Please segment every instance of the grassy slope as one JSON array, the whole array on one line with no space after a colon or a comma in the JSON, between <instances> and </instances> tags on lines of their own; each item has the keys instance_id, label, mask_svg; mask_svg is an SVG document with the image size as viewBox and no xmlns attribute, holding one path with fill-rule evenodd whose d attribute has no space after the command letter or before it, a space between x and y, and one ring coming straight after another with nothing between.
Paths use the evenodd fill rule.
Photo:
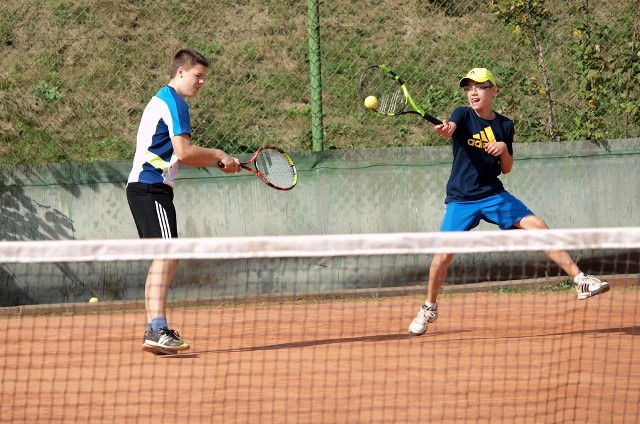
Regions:
<instances>
[{"instance_id":1,"label":"grassy slope","mask_svg":"<svg viewBox=\"0 0 640 424\"><path fill-rule=\"evenodd\" d=\"M236 152L249 151L262 144L273 143L290 150L310 150L307 2L274 0L222 1L215 3L160 1L50 1L29 3L22 0L5 0L0 7L5 18L0 25L4 53L0 59L0 126L0 163L124 159L132 155L137 124L143 107L154 92L167 81L169 56L182 46L194 46L215 62L202 95L191 101L196 141ZM523 139L544 140L545 105L534 51L494 19L479 0L446 8L437 5L444 2L378 0L321 2L323 102L326 148L410 146L439 143L426 124L413 118L379 119L364 111L355 92L358 72L371 62L390 62L408 80L416 98L436 115L444 117L464 99L456 87L457 78L472 66L491 66L504 85L497 107L519 123ZM558 98L558 113L567 115L578 105L563 96L575 89L571 69L562 65L567 59L563 47L571 43L571 14L568 8L559 6L552 12L559 16L548 53L555 92ZM603 21L615 15L618 3L600 5ZM567 4L555 0L550 6Z\"/></svg>"}]
</instances>

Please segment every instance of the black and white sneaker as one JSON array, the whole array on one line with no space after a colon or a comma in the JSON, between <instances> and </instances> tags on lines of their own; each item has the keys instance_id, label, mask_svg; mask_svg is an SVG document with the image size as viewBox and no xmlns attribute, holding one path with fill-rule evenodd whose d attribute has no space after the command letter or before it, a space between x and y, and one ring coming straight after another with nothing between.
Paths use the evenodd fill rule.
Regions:
<instances>
[{"instance_id":1,"label":"black and white sneaker","mask_svg":"<svg viewBox=\"0 0 640 424\"><path fill-rule=\"evenodd\" d=\"M429 323L432 323L436 321L438 317L437 305L435 310L426 305L422 305L422 306L417 315L411 323L409 327L409 334L411 335L418 336L424 334L426 331Z\"/></svg>"},{"instance_id":2,"label":"black and white sneaker","mask_svg":"<svg viewBox=\"0 0 640 424\"><path fill-rule=\"evenodd\" d=\"M576 284L576 288L577 296L579 300L584 300L590 297L605 293L609 291L610 287L608 283L590 275L586 275L580 283Z\"/></svg>"},{"instance_id":3,"label":"black and white sneaker","mask_svg":"<svg viewBox=\"0 0 640 424\"><path fill-rule=\"evenodd\" d=\"M173 349L152 346L144 344L142 346L142 350L152 353L155 355L160 356L174 355L178 355L180 351Z\"/></svg>"},{"instance_id":4,"label":"black and white sneaker","mask_svg":"<svg viewBox=\"0 0 640 424\"><path fill-rule=\"evenodd\" d=\"M154 353L159 352L169 352L159 354L175 354L176 351L185 350L190 348L189 344L180 339L179 335L175 330L171 330L167 328L162 328L157 333L149 330L145 332L143 345L142 348L146 351L150 351Z\"/></svg>"}]
</instances>

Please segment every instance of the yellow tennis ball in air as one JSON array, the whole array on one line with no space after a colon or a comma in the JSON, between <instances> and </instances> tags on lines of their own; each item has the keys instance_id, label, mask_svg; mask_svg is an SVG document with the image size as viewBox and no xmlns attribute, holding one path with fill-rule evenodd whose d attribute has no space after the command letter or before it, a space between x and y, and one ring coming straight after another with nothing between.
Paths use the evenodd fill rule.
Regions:
<instances>
[{"instance_id":1,"label":"yellow tennis ball in air","mask_svg":"<svg viewBox=\"0 0 640 424\"><path fill-rule=\"evenodd\" d=\"M378 104L378 99L374 96L369 96L365 98L364 103L365 107L369 109L373 109L377 108Z\"/></svg>"},{"instance_id":2,"label":"yellow tennis ball in air","mask_svg":"<svg viewBox=\"0 0 640 424\"><path fill-rule=\"evenodd\" d=\"M99 302L99 299L97 297L93 297L89 299L90 304L91 303L95 303Z\"/></svg>"}]
</instances>

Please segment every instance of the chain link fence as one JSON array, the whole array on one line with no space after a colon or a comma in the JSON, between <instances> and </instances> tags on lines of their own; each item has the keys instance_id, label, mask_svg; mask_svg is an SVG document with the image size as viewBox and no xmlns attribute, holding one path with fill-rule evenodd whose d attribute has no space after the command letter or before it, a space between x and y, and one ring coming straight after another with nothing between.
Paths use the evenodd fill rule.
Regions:
<instances>
[{"instance_id":1,"label":"chain link fence","mask_svg":"<svg viewBox=\"0 0 640 424\"><path fill-rule=\"evenodd\" d=\"M288 0L151 1L145 0L4 0L0 6L0 73L0 163L10 164L130 159L133 155L137 127L144 105L168 79L170 58L181 47L195 47L213 62L206 84L197 98L191 100L194 142L239 154L272 143L291 151L312 150L312 103L309 45L310 26L309 11L316 6L319 17L322 88L322 149L341 149L442 144L427 123L410 116L383 118L365 110L357 96L357 78L368 64L387 63L403 76L417 101L432 114L443 118L465 100L457 81L472 67L488 67L497 75L500 91L495 108L516 121L517 142L640 138L640 4L637 0L615 1L472 0L456 2L441 0L336 0L313 3Z\"/></svg>"}]
</instances>

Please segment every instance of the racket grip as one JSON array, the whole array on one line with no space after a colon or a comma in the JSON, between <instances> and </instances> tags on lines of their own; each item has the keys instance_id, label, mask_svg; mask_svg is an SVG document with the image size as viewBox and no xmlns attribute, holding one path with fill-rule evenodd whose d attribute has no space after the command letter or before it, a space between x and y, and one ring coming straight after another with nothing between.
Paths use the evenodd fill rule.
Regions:
<instances>
[{"instance_id":1,"label":"racket grip","mask_svg":"<svg viewBox=\"0 0 640 424\"><path fill-rule=\"evenodd\" d=\"M439 125L442 124L442 121L430 115L425 113L423 116L423 118L435 125Z\"/></svg>"},{"instance_id":2,"label":"racket grip","mask_svg":"<svg viewBox=\"0 0 640 424\"><path fill-rule=\"evenodd\" d=\"M218 166L218 167L222 169L223 168L225 167L223 163L220 161L219 160L217 164Z\"/></svg>"}]
</instances>

